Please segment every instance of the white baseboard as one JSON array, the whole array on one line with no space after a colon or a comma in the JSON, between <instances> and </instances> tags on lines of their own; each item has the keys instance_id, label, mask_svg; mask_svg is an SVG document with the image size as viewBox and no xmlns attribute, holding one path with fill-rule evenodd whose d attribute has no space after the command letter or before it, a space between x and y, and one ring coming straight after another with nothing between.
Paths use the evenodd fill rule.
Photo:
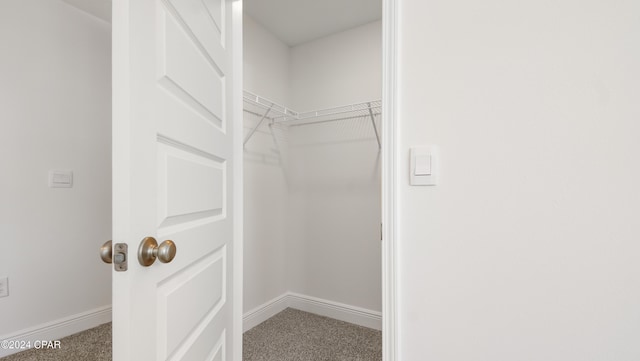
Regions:
<instances>
[{"instance_id":1,"label":"white baseboard","mask_svg":"<svg viewBox=\"0 0 640 361\"><path fill-rule=\"evenodd\" d=\"M300 310L332 318L362 326L372 328L378 330L382 330L382 319L381 312L378 312L350 305L309 296L293 293L288 293L289 307Z\"/></svg>"},{"instance_id":2,"label":"white baseboard","mask_svg":"<svg viewBox=\"0 0 640 361\"><path fill-rule=\"evenodd\" d=\"M276 314L282 311L288 307L287 292L247 312L243 316L243 333L272 317Z\"/></svg>"},{"instance_id":3,"label":"white baseboard","mask_svg":"<svg viewBox=\"0 0 640 361\"><path fill-rule=\"evenodd\" d=\"M289 307L300 310L379 330L382 328L381 313L358 307L295 293L287 292L243 314L243 332L247 331ZM0 342L4 340L35 343L33 342L42 340L53 341L112 321L111 306L106 306L43 324L11 334L0 336ZM10 349L0 348L0 358L22 351L21 349Z\"/></svg>"},{"instance_id":4,"label":"white baseboard","mask_svg":"<svg viewBox=\"0 0 640 361\"><path fill-rule=\"evenodd\" d=\"M35 341L54 341L62 338L100 325L111 321L112 317L111 306L106 306L43 324L11 334L0 336L0 341L18 341L18 344L26 344L30 343L33 348ZM25 350L26 349L9 349L2 347L0 350L0 358Z\"/></svg>"},{"instance_id":5,"label":"white baseboard","mask_svg":"<svg viewBox=\"0 0 640 361\"><path fill-rule=\"evenodd\" d=\"M382 330L382 321L381 312L374 311L358 307L336 302L290 292L287 292L245 313L243 317L243 332L247 331L270 318L288 307L312 313L371 328L378 330Z\"/></svg>"}]
</instances>

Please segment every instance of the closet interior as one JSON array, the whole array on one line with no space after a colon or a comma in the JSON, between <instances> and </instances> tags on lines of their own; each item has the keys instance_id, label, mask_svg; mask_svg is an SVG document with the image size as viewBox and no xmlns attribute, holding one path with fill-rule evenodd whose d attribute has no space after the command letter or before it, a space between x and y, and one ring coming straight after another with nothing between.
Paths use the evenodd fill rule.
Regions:
<instances>
[{"instance_id":1,"label":"closet interior","mask_svg":"<svg viewBox=\"0 0 640 361\"><path fill-rule=\"evenodd\" d=\"M380 174L382 46L381 1L327 2L324 6L342 9L333 13L341 19L328 18L311 2L301 2L298 9L288 1L245 1L244 36L244 273L244 332L249 330L287 307L301 310L375 329L381 330L381 178ZM279 12L289 19L297 19L288 28L295 36L282 35L285 27L274 15ZM313 33L299 28L305 25L323 30L305 37L299 34ZM372 8L363 12L362 4Z\"/></svg>"}]
</instances>

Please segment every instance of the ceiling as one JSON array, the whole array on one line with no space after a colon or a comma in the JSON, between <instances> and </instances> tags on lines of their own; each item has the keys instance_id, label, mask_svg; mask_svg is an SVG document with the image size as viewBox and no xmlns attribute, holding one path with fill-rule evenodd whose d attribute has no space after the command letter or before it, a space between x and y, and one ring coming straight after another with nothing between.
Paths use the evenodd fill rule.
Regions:
<instances>
[{"instance_id":1,"label":"ceiling","mask_svg":"<svg viewBox=\"0 0 640 361\"><path fill-rule=\"evenodd\" d=\"M382 15L382 0L244 0L244 11L288 45L293 46L365 24L380 19Z\"/></svg>"},{"instance_id":2,"label":"ceiling","mask_svg":"<svg viewBox=\"0 0 640 361\"><path fill-rule=\"evenodd\" d=\"M381 19L382 13L382 0L244 0L244 11L288 45L293 46ZM62 0L67 3L106 21L111 22L111 0Z\"/></svg>"}]
</instances>

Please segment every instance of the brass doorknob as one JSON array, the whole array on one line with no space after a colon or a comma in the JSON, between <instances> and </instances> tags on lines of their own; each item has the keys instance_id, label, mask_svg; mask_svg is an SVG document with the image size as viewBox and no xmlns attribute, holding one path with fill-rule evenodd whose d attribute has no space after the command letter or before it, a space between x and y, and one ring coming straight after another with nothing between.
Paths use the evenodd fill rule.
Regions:
<instances>
[{"instance_id":1,"label":"brass doorknob","mask_svg":"<svg viewBox=\"0 0 640 361\"><path fill-rule=\"evenodd\" d=\"M110 264L111 264L113 260L112 245L112 241L110 240L106 242L100 247L100 256L103 262Z\"/></svg>"},{"instance_id":2,"label":"brass doorknob","mask_svg":"<svg viewBox=\"0 0 640 361\"><path fill-rule=\"evenodd\" d=\"M155 238L151 237L145 237L142 241L138 250L138 259L141 265L147 267L153 264L157 258L163 263L170 263L175 257L177 249L174 242L170 240L163 241L159 246Z\"/></svg>"}]
</instances>

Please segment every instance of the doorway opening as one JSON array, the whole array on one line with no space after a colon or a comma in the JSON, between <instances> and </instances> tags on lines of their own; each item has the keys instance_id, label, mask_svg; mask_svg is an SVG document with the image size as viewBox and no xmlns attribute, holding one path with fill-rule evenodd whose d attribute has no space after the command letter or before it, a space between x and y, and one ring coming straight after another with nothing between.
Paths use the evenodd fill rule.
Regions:
<instances>
[{"instance_id":1,"label":"doorway opening","mask_svg":"<svg viewBox=\"0 0 640 361\"><path fill-rule=\"evenodd\" d=\"M243 320L245 358L262 349L253 345L286 343L298 352L306 352L324 342L333 343L319 332L321 321L345 322L345 327L357 326L365 334L358 344L365 347L366 359L381 359L382 299L381 189L382 93L382 1L328 2L304 2L293 7L287 1L245 1L243 22L244 90L244 299ZM346 350L336 346L314 352L357 352L357 344ZM314 319L309 329L288 327L286 321L301 326L306 318ZM318 343L305 344L313 334ZM269 327L280 328L279 332L268 332ZM284 333L290 338L277 338ZM315 319L317 315L329 318Z\"/></svg>"}]
</instances>

